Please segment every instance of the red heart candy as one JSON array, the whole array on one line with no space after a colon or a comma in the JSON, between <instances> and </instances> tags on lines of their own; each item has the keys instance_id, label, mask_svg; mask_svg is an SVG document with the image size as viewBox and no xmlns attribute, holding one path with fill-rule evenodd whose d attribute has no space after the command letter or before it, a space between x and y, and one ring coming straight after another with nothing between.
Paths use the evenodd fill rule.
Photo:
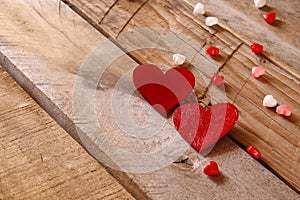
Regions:
<instances>
[{"instance_id":1,"label":"red heart candy","mask_svg":"<svg viewBox=\"0 0 300 200\"><path fill-rule=\"evenodd\" d=\"M193 74L185 68L177 67L172 68L164 74L161 69L154 65L147 64L137 66L133 73L133 81L135 86L139 92L149 104L155 108L160 114L165 115L174 107L187 97L193 90L195 85L195 78Z\"/></svg>"},{"instance_id":2,"label":"red heart candy","mask_svg":"<svg viewBox=\"0 0 300 200\"><path fill-rule=\"evenodd\" d=\"M223 84L224 80L224 76L222 76L218 74L213 74L210 76L210 80L217 86L221 86Z\"/></svg>"},{"instance_id":3,"label":"red heart candy","mask_svg":"<svg viewBox=\"0 0 300 200\"><path fill-rule=\"evenodd\" d=\"M217 175L219 172L217 163L213 161L211 161L203 168L203 172L207 175L210 176Z\"/></svg>"},{"instance_id":4,"label":"red heart candy","mask_svg":"<svg viewBox=\"0 0 300 200\"><path fill-rule=\"evenodd\" d=\"M219 48L213 46L209 46L208 48L207 46L206 53L211 56L215 56L219 55Z\"/></svg>"},{"instance_id":5,"label":"red heart candy","mask_svg":"<svg viewBox=\"0 0 300 200\"><path fill-rule=\"evenodd\" d=\"M272 12L268 12L270 13L267 13L263 15L264 19L267 23L271 24L275 21L276 15L276 13Z\"/></svg>"},{"instance_id":6,"label":"red heart candy","mask_svg":"<svg viewBox=\"0 0 300 200\"><path fill-rule=\"evenodd\" d=\"M261 154L257 148L253 146L249 146L248 148L247 146L247 152L253 157L257 159L259 159L261 156Z\"/></svg>"},{"instance_id":7,"label":"red heart candy","mask_svg":"<svg viewBox=\"0 0 300 200\"><path fill-rule=\"evenodd\" d=\"M197 104L185 104L179 107L174 111L173 116L173 121L175 126L178 131L187 142L196 150L200 152L211 146L211 145L215 143L221 138L226 135L233 126L238 119L238 109L233 105L229 103L219 103L212 106L206 111L201 105Z\"/></svg>"},{"instance_id":8,"label":"red heart candy","mask_svg":"<svg viewBox=\"0 0 300 200\"><path fill-rule=\"evenodd\" d=\"M251 48L252 52L257 53L261 53L263 50L263 46L257 43L253 43L251 46Z\"/></svg>"}]
</instances>

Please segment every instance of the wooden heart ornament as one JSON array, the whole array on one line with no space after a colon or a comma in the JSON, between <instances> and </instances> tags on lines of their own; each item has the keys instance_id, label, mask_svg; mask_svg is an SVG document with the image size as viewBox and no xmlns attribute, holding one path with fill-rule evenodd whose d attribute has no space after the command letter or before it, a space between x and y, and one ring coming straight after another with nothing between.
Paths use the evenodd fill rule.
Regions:
<instances>
[{"instance_id":1,"label":"wooden heart ornament","mask_svg":"<svg viewBox=\"0 0 300 200\"><path fill-rule=\"evenodd\" d=\"M200 152L206 149L215 143L221 138L227 134L234 125L237 120L239 115L238 110L233 104L227 103L218 103L205 110L201 105L197 104L186 104L182 105L175 110L173 114L173 121L175 126L178 131L187 142L196 150Z\"/></svg>"},{"instance_id":2,"label":"wooden heart ornament","mask_svg":"<svg viewBox=\"0 0 300 200\"><path fill-rule=\"evenodd\" d=\"M155 108L160 114L165 115L173 108L177 105L183 100L193 91L195 84L195 78L193 74L185 68L177 67L172 68L165 73L162 72L161 69L154 65L148 64L143 64L136 67L133 73L133 82L135 86L139 92L149 104Z\"/></svg>"}]
</instances>

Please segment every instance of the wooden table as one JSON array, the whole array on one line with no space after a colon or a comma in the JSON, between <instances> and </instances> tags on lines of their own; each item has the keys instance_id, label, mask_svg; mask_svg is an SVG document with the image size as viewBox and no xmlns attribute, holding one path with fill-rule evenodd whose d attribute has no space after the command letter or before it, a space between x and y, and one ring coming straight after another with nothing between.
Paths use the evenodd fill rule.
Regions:
<instances>
[{"instance_id":1,"label":"wooden table","mask_svg":"<svg viewBox=\"0 0 300 200\"><path fill-rule=\"evenodd\" d=\"M49 0L45 1L27 0L2 0L0 6L0 65L0 82L0 199L218 199L298 199L300 188L300 95L299 40L300 2L291 0L285 1L268 1L268 6L258 10L251 0L237 2L228 0L110 0L106 1L76 0ZM74 118L74 103L78 97L76 83L80 80L87 81L87 86L96 85L95 94L95 111L97 119L115 145L129 151L143 152L169 144L174 136L174 128L166 123L163 136L150 140L136 140L119 134L120 128L114 121L111 105L112 96L117 90L117 83L136 66L140 63L157 63L165 70L173 66L172 57L173 53L181 53L187 56L191 71L195 74L196 80L195 94L199 101L207 104L222 101L231 102L238 107L240 114L239 120L228 136L218 142L214 149L204 158L190 147L184 154L186 162L176 162L155 171L144 173L124 172L115 170L97 162L90 154L96 157L101 154L86 146L87 141L77 132L77 128L90 123L88 118ZM94 79L93 73L81 74L83 65L96 49L104 45L107 49L102 57L92 57L105 71L100 81ZM292 117L284 117L277 115L273 109L267 109L262 106L262 100L267 93L275 96L279 103L289 105L293 111ZM200 159L206 161L213 159L220 165L221 173L218 177L209 178L201 172L201 168L193 170L191 164ZM141 123L147 121L149 108L147 103L138 96L133 95L133 108L135 119ZM225 76L224 91L226 95L221 97L217 95L219 89L208 83L210 73L218 73ZM266 68L267 74L258 80L251 77L251 67L262 65ZM262 152L262 158L258 161L249 156L244 150L249 145L254 145ZM278 17L274 25L267 25L261 17L267 11L275 11ZM205 54L205 48L210 45L216 45L221 51L218 59L213 59ZM204 16L193 16L193 6L198 2L202 2L208 10ZM253 42L259 42L266 48L262 54L252 54L249 45ZM215 16L221 20L217 26L207 27L204 22L206 16ZM90 138L90 144L96 144L96 130L80 130ZM90 155L83 149L88 148Z\"/></svg>"}]
</instances>

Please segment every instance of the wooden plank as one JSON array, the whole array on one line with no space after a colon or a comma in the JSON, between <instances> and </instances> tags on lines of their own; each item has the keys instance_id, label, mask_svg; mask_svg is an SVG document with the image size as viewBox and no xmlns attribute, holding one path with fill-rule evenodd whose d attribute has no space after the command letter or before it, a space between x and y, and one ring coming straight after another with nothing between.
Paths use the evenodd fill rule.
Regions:
<instances>
[{"instance_id":1,"label":"wooden plank","mask_svg":"<svg viewBox=\"0 0 300 200\"><path fill-rule=\"evenodd\" d=\"M116 41L126 50L132 46L140 44L152 37L151 34L138 35L136 41L126 39L126 36L120 36L120 31L129 32L139 27L157 27L161 28L166 27L176 33L180 32L183 36L186 35L194 39L196 44L192 44L186 40L184 41L194 47L199 49L200 54L208 58L202 48L210 44L214 44L221 48L224 60L210 60L217 66L222 67L226 61L234 55L235 50L240 51L239 46L242 42L230 33L219 26L211 28L206 26L204 22L205 16L194 17L190 7L185 5L182 1L156 1L154 0L139 6L133 5L138 12L127 12L127 17L119 13L124 13L127 11L128 1L120 0L111 9L100 23L96 27L109 33L111 37L115 37ZM292 132L300 132L294 129L290 129L288 133L276 127L272 129L278 137L284 137L285 134L291 137L286 141L291 143L288 145L294 148L287 152L288 156L281 157L281 159L287 159L279 165L275 162L279 154L276 149L283 148L276 138L268 138L268 143L264 143L264 133L256 131L256 139L251 138L247 129L253 127L252 123L256 125L256 120L252 117L252 121L248 125L243 122L244 126L244 131L239 132L247 132L244 134L231 134L241 143L246 146L250 144L261 146L261 144L268 145L262 148L264 156L263 160L278 174L295 187L299 189L296 172L298 161L294 158L298 156L298 151L293 151L297 143L298 139ZM143 63L147 62L158 63L163 63L166 65L172 65L171 54L179 50L188 49L183 54L191 58L192 50L185 44L176 44L172 47L169 43L174 44L176 40L168 39L164 43L160 43L156 46L164 47L170 50L168 53L162 53L158 51L145 50L131 53L139 62ZM265 65L268 61L264 58L259 56L255 56L251 54L248 46L248 53L243 45L244 54L254 61L248 66L255 67L254 63L258 65L260 64ZM275 79L278 88L285 88L282 80L286 80L282 77L290 76L282 71L278 74L271 74L272 80ZM194 59L192 71L203 70L203 66L214 67L208 63L196 62ZM205 97L206 90L199 90L198 97ZM69 4L75 5L82 0L67 0ZM235 85L243 86L244 81L234 82L236 79L232 79ZM81 13L87 13L83 6L76 9ZM91 14L86 16L89 21L96 21ZM286 98L285 93L280 93L277 97L282 99ZM263 115L263 110L259 110L255 113L259 116ZM233 72L238 73L239 67L232 67ZM118 24L119 29L110 29L114 24ZM298 81L294 78L290 84L297 85ZM274 88L269 88L271 93L277 94ZM206 86L207 82L198 85L199 88ZM261 97L256 99L256 103L261 104ZM268 121L273 120L274 116L268 115ZM288 173L285 168L291 168L293 173ZM245 76L251 76L248 69ZM208 70L206 77L213 72ZM132 15L131 21L126 20ZM237 102L244 106L244 102ZM152 40L153 44L159 42ZM203 77L196 77L201 80ZM297 104L297 98L294 98ZM93 13L91 9L89 13ZM212 38L211 34L215 34ZM294 105L295 109L298 106Z\"/></svg>"},{"instance_id":2,"label":"wooden plank","mask_svg":"<svg viewBox=\"0 0 300 200\"><path fill-rule=\"evenodd\" d=\"M110 0L104 1L96 0L86 0L79 2L79 1L74 4L72 8L76 9L77 8L84 8L85 13L83 14L92 14L93 18L98 22L95 23L100 23L110 10L110 8L115 6L115 5L118 0Z\"/></svg>"},{"instance_id":3,"label":"wooden plank","mask_svg":"<svg viewBox=\"0 0 300 200\"><path fill-rule=\"evenodd\" d=\"M260 10L254 6L253 0L239 1L237 2L229 0L183 0L180 2L184 2L190 5L190 10L192 11L194 5L199 2L205 3L205 8L207 11L206 16L214 16L218 17L220 21L219 25L233 33L238 37L242 39L245 43L249 44L256 42L263 44L265 48L263 54L275 63L299 78L300 70L298 63L300 56L300 35L299 31L300 23L300 2L292 0L282 1L268 1L266 6ZM262 15L271 11L277 12L277 19L273 25L270 25L265 22Z\"/></svg>"},{"instance_id":4,"label":"wooden plank","mask_svg":"<svg viewBox=\"0 0 300 200\"><path fill-rule=\"evenodd\" d=\"M229 32L223 31L217 34L215 29L207 27L203 28L197 24L200 20L194 19L198 22L191 21L190 11L181 4L175 1L152 1L147 3L147 1L133 1L129 4L127 0L120 0L107 12L105 16L101 17L101 21L93 17L97 11L86 9L86 6L78 6L88 4L85 0L66 0L66 2L99 30L113 39L127 51L135 46L139 46L146 41L152 44L153 48L142 49L127 52L140 63L152 63L164 65L166 69L173 65L172 56L175 53L180 53L186 55L189 62L193 65L190 69L197 75L197 67L201 67L205 77L198 76L197 81L196 92L198 96L203 96L207 88L207 83L209 80L209 74L216 72L222 66L242 42L233 36ZM126 37L134 38L129 33L139 28L147 27L153 29L163 29L169 36L160 38L151 37L151 32L144 31L143 34L136 35L136 40L128 40ZM211 59L205 52L206 47L210 45L215 45L220 48L220 56L215 59ZM200 54L206 59L195 61L196 54ZM98 2L93 2L93 7L102 7ZM195 66L197 64L200 66Z\"/></svg>"},{"instance_id":5,"label":"wooden plank","mask_svg":"<svg viewBox=\"0 0 300 200\"><path fill-rule=\"evenodd\" d=\"M241 115L236 127L235 127L230 135L240 142L245 146L254 145L259 148L263 156L262 161L264 162L293 186L299 189L300 185L300 171L299 166L300 150L300 138L299 134L300 130L300 119L299 112L300 105L299 98L300 84L296 79L268 61L248 53L249 46L243 45L233 56L227 63L220 73L226 77L226 93L230 101L239 106ZM262 106L263 97L268 94L272 94L278 101L280 105L285 104L289 105L293 110L293 115L287 118L277 115L274 109L268 109ZM251 69L258 65L265 66L267 73L264 77L257 79L253 78L250 74Z\"/></svg>"},{"instance_id":6,"label":"wooden plank","mask_svg":"<svg viewBox=\"0 0 300 200\"><path fill-rule=\"evenodd\" d=\"M93 97L96 98L95 107L96 117L105 131L103 136L108 137L114 142L114 149L118 147L129 152L144 153L167 145L175 139L180 138L172 126L156 114L154 118L155 122L149 122L148 110L151 110L150 106L138 97L132 95L133 107L130 114L127 118L134 117L140 124L147 123L153 125L164 123L163 133L154 138L140 140L121 134L120 125L115 120L111 107L113 99L112 94L122 91L114 89L121 76L138 64L127 56L116 59L109 67L100 84L93 80L94 75L85 73L90 71L81 71L82 74L77 74L82 62L91 50L98 46L102 47L104 37L68 8L65 4L55 0L44 2L18 0L13 3L7 0L2 2L0 12L1 27L0 32L1 37L0 44L1 55L0 59L4 66L18 81L69 133L83 145L90 141L91 145L84 148L90 148L102 139L94 129L87 131L80 129L78 134L75 130L75 122L77 127L84 125L93 125L89 115L83 117L73 118L74 111L72 105L77 99L73 99L77 94L82 102L89 104L93 103L85 93L76 93L74 85L80 79L84 85L82 92L88 92L93 89L92 85L96 83L97 89ZM219 198L223 197L232 198L246 198L250 196L254 199L261 199L261 197L268 199L280 198L297 199L297 193L292 190L280 180L228 139L224 138L205 159L190 149L187 153L191 163L194 159L200 159L205 165L209 158L216 160L220 166L223 175L210 179L203 175L200 168L195 173L189 164L173 164L150 173L123 173L110 170L131 193L139 199L151 198L156 199L164 199ZM107 51L104 57L92 57L89 64L95 62L100 65L100 69L116 55L123 55L110 41L104 45ZM125 160L125 164L135 164L142 169L151 164L138 161L134 163ZM132 94L120 92L120 99ZM91 108L87 107L79 107L85 113ZM93 152L93 149L89 149L96 157L103 152ZM168 152L166 161L174 152ZM153 159L151 162L159 165L160 163ZM92 136L87 138L81 137L87 135ZM96 72L95 68L91 68L92 72ZM268 185L271 181L273 186Z\"/></svg>"},{"instance_id":7,"label":"wooden plank","mask_svg":"<svg viewBox=\"0 0 300 200\"><path fill-rule=\"evenodd\" d=\"M0 140L0 199L97 199L134 199L116 180L75 141L21 88L0 66Z\"/></svg>"}]
</instances>

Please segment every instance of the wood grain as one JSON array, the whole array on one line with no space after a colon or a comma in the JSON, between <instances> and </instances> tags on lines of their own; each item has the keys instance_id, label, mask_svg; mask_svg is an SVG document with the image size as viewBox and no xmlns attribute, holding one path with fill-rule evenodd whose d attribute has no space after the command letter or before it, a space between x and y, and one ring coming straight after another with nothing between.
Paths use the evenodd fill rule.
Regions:
<instances>
[{"instance_id":1,"label":"wood grain","mask_svg":"<svg viewBox=\"0 0 300 200\"><path fill-rule=\"evenodd\" d=\"M139 63L150 63L159 64L163 66L167 69L173 66L172 55L175 53L180 53L187 56L187 61L186 66L192 65L189 69L196 75L197 83L196 90L197 96L202 96L206 90L209 79L209 75L218 71L218 68L224 64L241 43L241 41L225 30L220 31L216 34L216 30L206 26L202 27L197 24L202 20L196 19L193 21L190 11L184 6L176 1L133 1L129 3L128 0L118 0L115 4L100 21L93 17L96 11L84 8L87 6L77 6L86 3L86 1L76 0L65 0L69 5L82 15L95 27L113 40L125 50L132 57ZM220 56L214 59L205 54L205 48L211 45L214 45L221 49ZM144 43L151 44L151 48L136 50L132 51L133 47L143 46ZM160 31L159 37L154 37L152 31ZM99 3L93 1L93 7L101 7ZM203 74L198 76L197 68L201 68ZM132 36L132 31L137 37ZM144 28L150 29L150 31L142 29ZM160 35L167 35L166 37Z\"/></svg>"},{"instance_id":2,"label":"wood grain","mask_svg":"<svg viewBox=\"0 0 300 200\"><path fill-rule=\"evenodd\" d=\"M257 59L260 57L248 53L248 47L244 44L225 65L221 72L226 78L226 91L229 101L239 106L239 110L241 114L237 125L230 135L240 142L245 146L254 145L260 150L263 156L262 160L296 188L300 187L300 171L299 167L300 163L300 138L299 134L300 130L300 95L298 91L300 91L300 83L292 76L263 58ZM263 98L268 94L272 94L278 101L279 106L285 104L291 107L294 114L290 117L285 117L277 115L274 109L265 108L262 105ZM261 65L265 67L267 74L259 79L255 79L250 75L251 69L257 65Z\"/></svg>"},{"instance_id":3,"label":"wood grain","mask_svg":"<svg viewBox=\"0 0 300 200\"><path fill-rule=\"evenodd\" d=\"M129 3L125 0L119 0L111 10L96 27L103 30L116 40L116 42L125 49L129 49L133 46L137 46L142 43L149 40L157 47L169 49L168 53L151 49L136 51L130 53L137 61L143 63L148 62L168 65L172 65L171 56L176 51L185 54L194 66L190 68L196 75L196 79L201 80L197 87L196 94L200 97L206 97L205 101L208 103L212 101L221 101L214 99L212 94L206 95L208 82L207 78L210 74L214 73L213 68L217 69L224 66L228 66L227 60L231 64L233 59L236 57L235 51L240 51L241 41L223 28L219 26L207 27L204 22L205 16L194 16L191 10L192 8L188 6L182 1L163 1L153 0L138 6L133 5L139 12L128 12L128 15L132 15L131 21L128 22L128 16L124 18L124 15L118 13L126 12ZM252 129L253 125L262 120L272 122L274 115L268 115L265 119L263 110L249 111L252 107L242 101L237 101L237 105L241 104L241 110L252 115L249 125L243 121L243 129L237 128L239 132L231 135L245 146L250 144L262 147L262 143L267 146L261 149L264 155L263 160L278 174L295 187L299 189L300 184L297 180L297 169L299 153L299 138L294 133L298 133L297 126L285 122L285 127L295 127L287 132L275 126L265 125L278 137L268 137L268 143L264 143L266 135L262 132L255 130L256 138L250 136L248 129ZM282 70L275 74L273 73L269 75L273 83L267 82L260 88L268 88L270 93L277 94L279 99L287 99L286 94L277 92L274 88L285 90L289 90L286 85L299 85L298 79L287 73ZM128 40L126 33L133 31L141 27L166 28L173 32L179 37L184 38L188 36L191 40L183 39L183 43L178 43L176 39L164 38L164 41L157 41L156 37L151 41L151 34L147 32L136 36L136 40ZM275 66L265 58L260 56L254 56L243 44L243 54L253 60L246 71L244 69L245 77L249 78L250 74L249 68L259 65L266 65ZM209 45L217 45L221 50L221 57L216 59L212 59L205 55L204 49ZM276 160L280 154L277 149L282 149L282 144L275 138L286 137L285 135L290 136L286 144L290 147L287 156L283 156L277 161ZM223 4L227 6L226 1L225 3L218 1L220 3L217 7L215 2L207 2L209 12L213 9L220 10ZM82 6L76 9L81 13L87 13L86 18L90 21L96 23L96 19L92 18L92 9L88 14ZM244 86L245 82L235 77L228 77L236 87ZM241 68L238 63L233 63L231 69L232 73L240 74ZM254 106L261 105L262 97L254 96L256 98ZM294 104L294 110L299 106L298 96L292 100L298 104ZM82 0L67 0L70 4L75 5ZM112 24L118 24L119 29L111 29ZM210 88L209 93L213 93L219 91L214 88ZM295 114L293 122L297 124L298 116ZM219 12L223 16L227 16L230 12ZM195 49L201 56L200 57L194 56ZM234 8L236 13L243 9L240 8ZM289 37L288 43L294 39L297 37ZM276 163L280 160L284 160L280 166ZM250 26L246 26L242 31L247 31ZM293 29L288 25L290 30L289 34L293 33ZM231 99L240 97L236 94L234 97L230 96ZM205 76L197 76L199 71ZM286 172L286 168L292 168L290 172ZM239 57L241 63L246 59ZM260 22L256 26L263 26ZM120 28L124 31L120 35ZM275 30L275 34L282 34ZM273 87L268 86L273 84L277 84ZM277 70L281 67L274 66ZM229 83L227 87L232 87ZM249 106L246 110L244 106ZM259 87L255 85L253 88ZM204 62L207 60L211 62Z\"/></svg>"},{"instance_id":4,"label":"wood grain","mask_svg":"<svg viewBox=\"0 0 300 200\"><path fill-rule=\"evenodd\" d=\"M153 111L147 103L136 95L126 92L125 88L114 89L122 77L127 74L130 79L125 81L125 86L131 82L130 71L138 64L109 41L103 46L104 37L62 2L53 0L49 1L19 0L13 2L6 0L1 3L0 16L0 59L2 64L13 77L81 144L91 144L86 146L95 157L103 155L109 149L103 149L99 152L91 147L97 147L103 136L108 137L113 144L113 149L119 148L138 155L156 150L161 147L168 147L174 138L180 138L174 128L165 120L156 114L152 123L148 112ZM219 142L211 153L205 158L189 149L187 153L190 162L197 160L201 161L200 167L194 173L189 163L171 164L154 172L144 173L123 173L110 169L111 173L138 199L208 199L231 198L272 199L297 199L297 194L260 164L227 138ZM124 134L117 123L116 119L122 116L126 119L135 119L136 123L143 125L147 123L152 126L164 124L161 134L153 138L138 139ZM201 166L207 163L209 159L214 159L219 163L222 174L215 178L210 179L201 173ZM113 112L113 101L124 98L131 95L132 106L129 115L117 114ZM99 51L105 55L92 58L88 64L97 63L99 68L92 66L86 71L79 71L82 62L86 63L87 56L95 47L105 47L105 51ZM83 125L94 125L88 112L89 108L93 111L105 135L101 135L94 126L91 130L84 129ZM151 160L146 163L139 161L130 163L130 157L125 157L125 164L135 164L142 169L153 163L161 164L156 160ZM86 104L80 108L85 116L76 118L73 105L78 100ZM100 82L94 79L98 69L105 69L105 64L110 64ZM82 93L77 93L74 86L77 80L81 80L84 85ZM92 91L96 90L91 99L84 93ZM112 98L113 93L118 94L120 98ZM165 160L174 154L171 150ZM206 60L200 52L200 60ZM117 108L122 108L124 104L119 104ZM94 109L88 106L95 103ZM207 63L212 63L215 61L203 61ZM112 60L117 54L118 59ZM79 126L79 132L75 131ZM267 183L273 182L271 186ZM96 85L96 89L91 86Z\"/></svg>"},{"instance_id":5,"label":"wood grain","mask_svg":"<svg viewBox=\"0 0 300 200\"><path fill-rule=\"evenodd\" d=\"M0 66L0 140L0 199L88 199L134 199L118 182L73 139L27 94Z\"/></svg>"},{"instance_id":6,"label":"wood grain","mask_svg":"<svg viewBox=\"0 0 300 200\"><path fill-rule=\"evenodd\" d=\"M240 1L237 2L229 0L183 0L180 2L184 2L189 5L191 11L196 3L201 2L205 5L206 13L207 16L214 16L218 17L220 21L219 25L233 33L239 38L249 45L255 42L261 43L265 48L264 55L272 61L299 78L300 70L298 63L300 56L300 35L299 31L300 23L300 2L292 0L282 1L267 1L267 5L261 9L256 8L252 0ZM273 25L270 25L265 22L262 16L266 13L272 11L278 15Z\"/></svg>"}]
</instances>

